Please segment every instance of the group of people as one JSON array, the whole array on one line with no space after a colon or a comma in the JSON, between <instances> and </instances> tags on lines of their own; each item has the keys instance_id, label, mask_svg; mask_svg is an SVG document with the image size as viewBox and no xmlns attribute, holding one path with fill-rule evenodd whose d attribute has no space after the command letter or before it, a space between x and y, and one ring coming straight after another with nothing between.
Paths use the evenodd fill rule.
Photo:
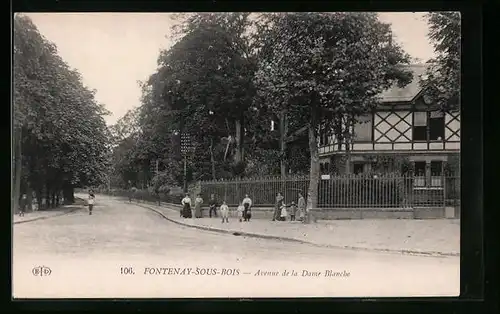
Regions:
<instances>
[{"instance_id":1,"label":"group of people","mask_svg":"<svg viewBox=\"0 0 500 314\"><path fill-rule=\"evenodd\" d=\"M276 200L275 209L273 214L272 221L287 221L289 216L290 221L305 221L307 217L306 201L302 193L298 194L298 200L296 204L293 200L290 205L285 204L284 196L280 193L277 193ZM179 215L184 218L203 218L203 200L200 193L196 196L193 207L189 194L187 193L181 202L182 208ZM251 211L253 203L248 193L237 208L237 215L240 222L249 222L252 216ZM220 215L223 223L228 221L230 210L225 200L223 201L219 208ZM217 209L218 203L213 193L209 201L209 217L212 218L212 215L217 218Z\"/></svg>"},{"instance_id":2,"label":"group of people","mask_svg":"<svg viewBox=\"0 0 500 314\"><path fill-rule=\"evenodd\" d=\"M284 198L281 193L277 193L276 200L275 209L273 215L272 221L286 221L288 217L288 211L287 207L290 207L290 221L296 221L297 216L300 221L304 221L306 217L306 202L301 192L297 195L299 196L297 205L293 200L290 205L285 204Z\"/></svg>"},{"instance_id":3,"label":"group of people","mask_svg":"<svg viewBox=\"0 0 500 314\"><path fill-rule=\"evenodd\" d=\"M184 218L203 218L203 207L202 209L203 199L199 193L195 199L194 208L192 206L192 202L189 194L186 194L184 198L181 201L182 208L180 212L180 216ZM251 218L251 211L252 201L248 195L244 195L246 196L237 208L238 217L240 222L244 221L249 222ZM222 219L222 223L228 222L230 209L225 200L224 200L219 208L220 215ZM217 209L218 203L216 199L214 194L212 194L209 201L209 216L211 219L212 215L217 218Z\"/></svg>"}]
</instances>

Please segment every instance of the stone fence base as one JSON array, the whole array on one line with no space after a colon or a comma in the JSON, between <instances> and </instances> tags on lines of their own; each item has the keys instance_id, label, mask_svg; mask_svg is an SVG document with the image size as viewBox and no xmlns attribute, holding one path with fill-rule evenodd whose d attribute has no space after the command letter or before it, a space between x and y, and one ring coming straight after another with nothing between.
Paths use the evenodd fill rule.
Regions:
<instances>
[{"instance_id":1,"label":"stone fence base","mask_svg":"<svg viewBox=\"0 0 500 314\"><path fill-rule=\"evenodd\" d=\"M413 208L347 208L325 209L317 209L312 211L313 215L316 219L323 220L354 219L442 219L446 218L451 219L455 219L460 218L460 211L459 207L417 207ZM252 207L252 218L257 219L267 219L271 220L275 209L271 207ZM170 206L181 209L181 205L175 204L167 204ZM204 206L204 210L208 216L208 206ZM236 208L234 206L229 208L234 212Z\"/></svg>"}]
</instances>

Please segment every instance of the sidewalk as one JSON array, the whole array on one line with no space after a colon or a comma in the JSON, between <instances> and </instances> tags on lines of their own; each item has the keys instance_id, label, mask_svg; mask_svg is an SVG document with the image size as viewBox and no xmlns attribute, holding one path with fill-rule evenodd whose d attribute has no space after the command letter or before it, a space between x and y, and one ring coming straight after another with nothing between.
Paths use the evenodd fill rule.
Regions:
<instances>
[{"instance_id":1,"label":"sidewalk","mask_svg":"<svg viewBox=\"0 0 500 314\"><path fill-rule=\"evenodd\" d=\"M20 216L17 212L13 217L13 223L16 224L34 221L39 220L46 219L63 215L74 211L83 207L76 203L72 205L65 205L54 209L42 210L38 211L26 212L24 216Z\"/></svg>"},{"instance_id":2,"label":"sidewalk","mask_svg":"<svg viewBox=\"0 0 500 314\"><path fill-rule=\"evenodd\" d=\"M222 224L219 218L184 219L179 217L179 208L170 209L163 206L159 207L150 203L135 203L153 209L160 213L169 220L188 226L212 231L244 235L265 238L271 238L306 243L319 246L338 248L405 253L410 254L460 256L460 221L449 219L423 220L401 219L390 219L332 220L321 220L314 224L303 224L299 222L274 222L262 219L253 220L249 223L240 223L236 217L231 217L228 223Z\"/></svg>"}]
</instances>

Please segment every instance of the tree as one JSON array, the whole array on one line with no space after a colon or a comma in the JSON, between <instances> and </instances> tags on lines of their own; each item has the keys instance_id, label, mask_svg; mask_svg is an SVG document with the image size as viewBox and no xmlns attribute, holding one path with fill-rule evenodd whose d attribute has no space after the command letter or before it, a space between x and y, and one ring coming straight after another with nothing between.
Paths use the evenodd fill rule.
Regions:
<instances>
[{"instance_id":1,"label":"tree","mask_svg":"<svg viewBox=\"0 0 500 314\"><path fill-rule=\"evenodd\" d=\"M427 77L420 82L424 86L433 86L429 90L429 95L431 95L442 110L455 110L459 108L460 100L460 71L461 49L461 21L459 12L432 12L427 15L430 30L428 35L433 43L437 56L429 61L430 66L427 73Z\"/></svg>"},{"instance_id":2,"label":"tree","mask_svg":"<svg viewBox=\"0 0 500 314\"><path fill-rule=\"evenodd\" d=\"M30 199L33 189L40 204L44 198L48 207L57 206L59 197L62 191L67 202L73 202L73 186L97 185L103 182L108 161L107 130L103 116L109 113L94 98L95 92L88 89L83 85L80 74L76 70L72 70L58 55L56 46L45 39L27 16L16 15L14 19L14 107L15 117L14 128L16 143L16 172L14 198L14 205L21 193L27 193Z\"/></svg>"},{"instance_id":3,"label":"tree","mask_svg":"<svg viewBox=\"0 0 500 314\"><path fill-rule=\"evenodd\" d=\"M190 162L194 177L198 179L219 178L227 167L230 158L234 160L233 170L237 169L243 158L243 153L245 130L245 119L253 99L252 81L255 64L249 49L248 39L245 35L249 22L248 13L198 13L183 15L177 33L180 38L169 50L162 51L158 60L159 69L151 76L146 85L151 97L148 106L143 108L144 116L149 116L150 122L153 111L157 119L147 127L158 129L152 125L169 125L170 131L162 133L184 132L189 133L196 150ZM154 143L161 143L157 150L166 142L155 138Z\"/></svg>"},{"instance_id":4,"label":"tree","mask_svg":"<svg viewBox=\"0 0 500 314\"><path fill-rule=\"evenodd\" d=\"M357 116L372 109L377 103L379 93L396 82L402 85L409 83L413 74L403 70L401 64L408 63L409 57L396 45L392 44L392 36L389 25L379 21L375 13L277 13L263 15L260 20L260 39L259 66L255 79L261 97L267 98L275 113L285 110L292 120L307 126L310 157L310 180L307 203L308 209L316 208L319 178L319 161L317 141L320 128L341 138L346 137Z\"/></svg>"}]
</instances>

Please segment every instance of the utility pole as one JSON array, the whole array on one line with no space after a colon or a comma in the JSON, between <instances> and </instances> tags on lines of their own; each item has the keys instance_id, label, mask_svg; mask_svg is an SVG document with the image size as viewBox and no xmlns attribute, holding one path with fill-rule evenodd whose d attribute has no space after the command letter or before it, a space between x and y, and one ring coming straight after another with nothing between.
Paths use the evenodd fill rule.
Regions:
<instances>
[{"instance_id":1,"label":"utility pole","mask_svg":"<svg viewBox=\"0 0 500 314\"><path fill-rule=\"evenodd\" d=\"M181 133L181 153L183 154L184 168L184 191L186 194L187 190L187 154L191 152L192 148L189 134L185 133Z\"/></svg>"}]
</instances>

